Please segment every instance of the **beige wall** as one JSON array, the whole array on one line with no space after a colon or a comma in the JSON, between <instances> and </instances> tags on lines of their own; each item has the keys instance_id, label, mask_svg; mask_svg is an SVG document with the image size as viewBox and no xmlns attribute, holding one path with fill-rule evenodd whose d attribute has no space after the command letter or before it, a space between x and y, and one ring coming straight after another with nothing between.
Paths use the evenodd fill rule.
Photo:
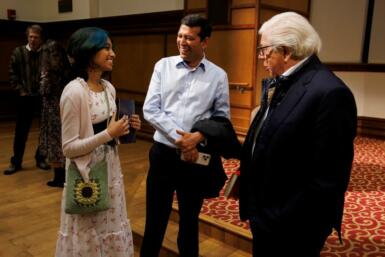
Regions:
<instances>
[{"instance_id":1,"label":"beige wall","mask_svg":"<svg viewBox=\"0 0 385 257\"><path fill-rule=\"evenodd\" d=\"M177 10L182 10L184 6L183 7L184 1L182 0L140 0L114 0L112 5L112 1L106 0L99 0L99 16L102 17L123 15L145 13L166 11Z\"/></svg>"},{"instance_id":2,"label":"beige wall","mask_svg":"<svg viewBox=\"0 0 385 257\"><path fill-rule=\"evenodd\" d=\"M320 59L325 62L359 63L361 59L361 55L365 25L367 5L368 0L312 0L311 16L310 19L313 25L320 34L323 44L320 55ZM335 72L351 89L356 99L358 110L358 115L362 116L380 118L385 118L385 73L363 72ZM372 37L369 55L369 63L385 63L385 53L384 49L385 41L385 27L383 26L385 13L385 0L376 0L371 37Z\"/></svg>"},{"instance_id":3,"label":"beige wall","mask_svg":"<svg viewBox=\"0 0 385 257\"><path fill-rule=\"evenodd\" d=\"M90 18L90 0L73 0L73 11L66 13L58 13L58 0L0 0L0 19L7 19L6 14L7 16L6 9L15 9L17 16L16 20L25 21L46 22L53 21L72 20L81 19L85 19Z\"/></svg>"},{"instance_id":4,"label":"beige wall","mask_svg":"<svg viewBox=\"0 0 385 257\"><path fill-rule=\"evenodd\" d=\"M73 10L72 12L60 13L58 11L58 1L56 0L38 0L42 3L40 7L44 8L44 15L45 13L43 20L39 20L44 22L51 21L62 21L67 20L86 19L90 18L90 0L73 0ZM36 19L41 19L41 17L37 15Z\"/></svg>"},{"instance_id":5,"label":"beige wall","mask_svg":"<svg viewBox=\"0 0 385 257\"><path fill-rule=\"evenodd\" d=\"M377 118L385 118L385 73L367 72L336 72L336 75L340 77L351 89L355 97L357 105L358 111L358 116L363 116Z\"/></svg>"},{"instance_id":6,"label":"beige wall","mask_svg":"<svg viewBox=\"0 0 385 257\"><path fill-rule=\"evenodd\" d=\"M183 0L112 0L73 0L73 11L66 13L58 13L58 0L0 0L0 19L7 19L6 9L16 9L17 16L17 20L24 21L29 21L44 22L70 20L84 19L98 17L103 17L134 14L143 13L159 12L164 11L179 10L183 9Z\"/></svg>"},{"instance_id":7,"label":"beige wall","mask_svg":"<svg viewBox=\"0 0 385 257\"><path fill-rule=\"evenodd\" d=\"M320 60L327 62L360 62L363 42L363 37L365 29L367 2L367 0L312 0L311 7L311 14L310 19L315 28L319 33L322 40L322 49L320 55Z\"/></svg>"},{"instance_id":8,"label":"beige wall","mask_svg":"<svg viewBox=\"0 0 385 257\"><path fill-rule=\"evenodd\" d=\"M361 54L363 46L365 29L368 0L312 0L310 20L320 35L323 43L322 50L319 57L324 61L329 62L340 62L355 63L361 61ZM385 0L376 0L374 6L369 55L368 63L385 63L385 53L384 49L385 41L385 28L384 24L385 8Z\"/></svg>"}]
</instances>

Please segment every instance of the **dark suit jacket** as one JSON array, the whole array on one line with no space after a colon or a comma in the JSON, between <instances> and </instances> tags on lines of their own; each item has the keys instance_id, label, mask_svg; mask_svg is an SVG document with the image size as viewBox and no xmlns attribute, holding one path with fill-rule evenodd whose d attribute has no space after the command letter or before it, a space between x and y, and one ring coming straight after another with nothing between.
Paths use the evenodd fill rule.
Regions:
<instances>
[{"instance_id":1,"label":"dark suit jacket","mask_svg":"<svg viewBox=\"0 0 385 257\"><path fill-rule=\"evenodd\" d=\"M240 216L244 220L254 216L272 228L276 226L292 228L298 227L311 229L312 224L321 223L335 228L340 232L344 201L344 195L348 185L353 157L353 143L356 133L356 122L357 118L355 100L349 88L320 62L317 56L311 56L300 69L281 85L284 89L281 96L274 95L270 108L269 113L257 138L253 156L251 153L255 128L261 117L261 111L257 114L249 130L243 146L241 159L240 194Z\"/></svg>"},{"instance_id":2,"label":"dark suit jacket","mask_svg":"<svg viewBox=\"0 0 385 257\"><path fill-rule=\"evenodd\" d=\"M220 191L223 187L227 178L223 168L221 157L228 158L239 158L241 149L241 145L237 138L236 134L230 121L224 117L213 117L211 118L198 121L193 125L192 132L199 131L204 135L208 143L204 146L200 145L197 147L198 151L211 154L211 158L208 166L204 166L196 164L192 164L186 165L186 168L193 168L195 173L201 173L201 177L199 186L204 198L218 197Z\"/></svg>"}]
</instances>

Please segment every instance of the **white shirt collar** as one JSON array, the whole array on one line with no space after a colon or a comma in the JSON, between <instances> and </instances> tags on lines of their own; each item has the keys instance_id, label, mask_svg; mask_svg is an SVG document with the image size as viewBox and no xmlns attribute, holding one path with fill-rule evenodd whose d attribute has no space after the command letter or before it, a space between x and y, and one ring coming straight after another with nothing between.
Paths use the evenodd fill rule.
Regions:
<instances>
[{"instance_id":1,"label":"white shirt collar","mask_svg":"<svg viewBox=\"0 0 385 257\"><path fill-rule=\"evenodd\" d=\"M32 51L32 50L29 45L28 43L26 46L26 48L28 51ZM41 46L40 48L35 52L39 52L41 50Z\"/></svg>"},{"instance_id":2,"label":"white shirt collar","mask_svg":"<svg viewBox=\"0 0 385 257\"><path fill-rule=\"evenodd\" d=\"M300 68L302 65L309 57L307 57L303 59L299 62L293 66L291 67L282 74L282 76L288 76L290 75Z\"/></svg>"}]
</instances>

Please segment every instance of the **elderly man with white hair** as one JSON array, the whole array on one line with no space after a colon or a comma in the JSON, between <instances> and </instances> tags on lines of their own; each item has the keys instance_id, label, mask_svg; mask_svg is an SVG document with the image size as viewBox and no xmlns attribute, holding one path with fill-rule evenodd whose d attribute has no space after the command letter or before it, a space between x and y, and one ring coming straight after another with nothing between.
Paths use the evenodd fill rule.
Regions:
<instances>
[{"instance_id":1,"label":"elderly man with white hair","mask_svg":"<svg viewBox=\"0 0 385 257\"><path fill-rule=\"evenodd\" d=\"M341 240L341 227L345 194L349 181L354 151L353 141L356 133L357 114L355 100L349 88L326 67L322 64L317 56L321 47L321 41L318 34L305 18L295 12L287 12L276 15L262 25L259 31L261 36L258 57L263 63L264 68L270 73L271 77L263 80L261 106L253 120L243 146L241 161L240 190L240 215L243 220L249 220L253 238L253 257L282 257L286 256L305 257L318 257L329 234L336 228Z\"/></svg>"}]
</instances>

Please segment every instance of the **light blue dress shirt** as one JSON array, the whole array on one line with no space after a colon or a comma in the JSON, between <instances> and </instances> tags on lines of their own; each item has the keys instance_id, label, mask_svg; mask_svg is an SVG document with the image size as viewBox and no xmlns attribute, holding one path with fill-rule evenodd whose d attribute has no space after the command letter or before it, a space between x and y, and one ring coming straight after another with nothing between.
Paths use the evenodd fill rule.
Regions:
<instances>
[{"instance_id":1,"label":"light blue dress shirt","mask_svg":"<svg viewBox=\"0 0 385 257\"><path fill-rule=\"evenodd\" d=\"M176 130L181 130L186 132L190 132L191 128L197 121L215 116L222 116L230 119L229 102L229 91L227 75L225 71L211 62L204 58L198 66L193 69L188 66L179 55L162 59L155 64L154 70L144 104L143 109L144 118L156 129L154 136L154 140L172 147L176 147L174 141L182 136L176 134Z\"/></svg>"}]
</instances>

